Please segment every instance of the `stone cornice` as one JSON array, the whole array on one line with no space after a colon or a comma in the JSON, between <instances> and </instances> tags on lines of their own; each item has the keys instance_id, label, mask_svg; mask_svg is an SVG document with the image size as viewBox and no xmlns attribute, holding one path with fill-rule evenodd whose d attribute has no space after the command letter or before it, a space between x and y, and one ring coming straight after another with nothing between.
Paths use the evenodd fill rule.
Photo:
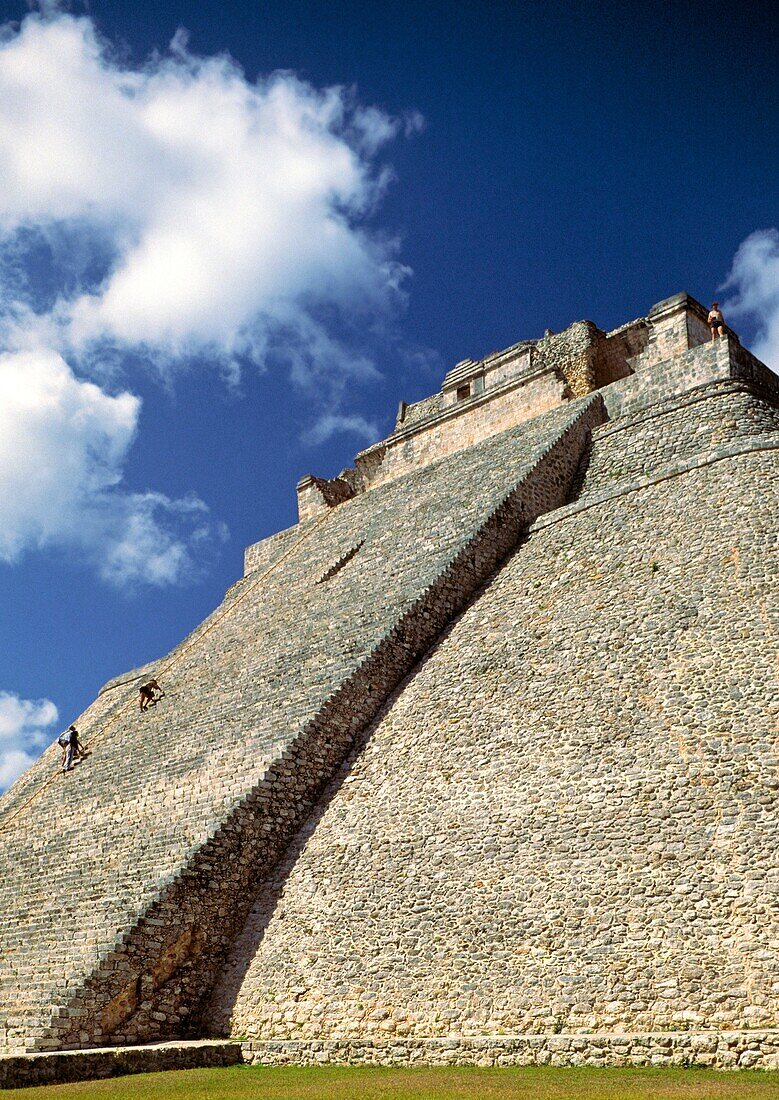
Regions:
<instances>
[{"instance_id":1,"label":"stone cornice","mask_svg":"<svg viewBox=\"0 0 779 1100\"><path fill-rule=\"evenodd\" d=\"M397 429L385 439L360 452L357 456L358 461L364 456L370 455L379 447L389 448L433 427L456 418L487 404L494 399L521 388L530 382L547 375L558 376L559 372L555 366L543 365L481 394L473 396L430 417L403 428Z\"/></svg>"}]
</instances>

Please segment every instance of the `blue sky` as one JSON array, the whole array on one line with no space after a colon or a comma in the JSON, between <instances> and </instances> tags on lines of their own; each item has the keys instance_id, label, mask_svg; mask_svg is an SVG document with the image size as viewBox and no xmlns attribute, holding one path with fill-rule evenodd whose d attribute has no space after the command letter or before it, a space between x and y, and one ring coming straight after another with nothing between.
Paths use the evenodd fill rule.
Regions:
<instances>
[{"instance_id":1,"label":"blue sky","mask_svg":"<svg viewBox=\"0 0 779 1100\"><path fill-rule=\"evenodd\" d=\"M450 365L587 316L606 329L644 313L653 302L679 290L728 302L727 316L757 353L779 366L779 247L777 201L777 66L774 23L763 6L426 2L314 4L290 0L245 4L102 2L30 13L23 3L0 2L0 412L0 788L86 706L106 678L163 654L206 615L240 573L244 545L295 522L295 483L304 472L334 475L361 447L390 431L397 402L432 393Z\"/></svg>"}]
</instances>

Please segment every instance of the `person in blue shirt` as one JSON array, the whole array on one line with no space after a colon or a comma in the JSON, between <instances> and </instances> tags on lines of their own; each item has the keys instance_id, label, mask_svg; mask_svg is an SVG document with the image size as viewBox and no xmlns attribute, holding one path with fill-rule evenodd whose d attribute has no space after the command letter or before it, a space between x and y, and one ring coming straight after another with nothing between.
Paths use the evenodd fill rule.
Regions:
<instances>
[{"instance_id":1,"label":"person in blue shirt","mask_svg":"<svg viewBox=\"0 0 779 1100\"><path fill-rule=\"evenodd\" d=\"M74 759L81 759L85 754L84 749L75 726L71 725L68 730L58 738L58 743L63 750L62 765L62 769L63 773L71 770Z\"/></svg>"}]
</instances>

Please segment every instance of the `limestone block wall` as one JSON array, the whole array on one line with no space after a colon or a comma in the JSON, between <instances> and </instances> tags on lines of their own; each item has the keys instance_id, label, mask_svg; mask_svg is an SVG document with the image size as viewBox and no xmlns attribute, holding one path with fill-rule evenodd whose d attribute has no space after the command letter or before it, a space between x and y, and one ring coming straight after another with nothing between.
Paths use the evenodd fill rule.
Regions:
<instances>
[{"instance_id":1,"label":"limestone block wall","mask_svg":"<svg viewBox=\"0 0 779 1100\"><path fill-rule=\"evenodd\" d=\"M340 476L332 479L319 478L312 475L307 475L298 482L297 487L298 513L299 519L303 521L340 504L353 496L355 492L353 485Z\"/></svg>"},{"instance_id":2,"label":"limestone block wall","mask_svg":"<svg viewBox=\"0 0 779 1100\"><path fill-rule=\"evenodd\" d=\"M640 358L634 362L640 366L633 375L617 381L603 389L602 393L610 419L614 420L692 389L709 382L731 377L729 340L724 340L699 346L682 354L650 364L640 364Z\"/></svg>"},{"instance_id":3,"label":"limestone block wall","mask_svg":"<svg viewBox=\"0 0 779 1100\"><path fill-rule=\"evenodd\" d=\"M406 408L403 420L389 439L357 457L358 472L368 456L380 449L380 462L372 469L364 487L381 484L432 461L473 445L487 436L538 416L573 397L580 397L629 374L628 358L645 347L648 337L647 322L637 321L608 336L587 320L574 323L561 333L551 333L536 341L526 343L463 366L464 376L478 374L484 385L460 403L455 400L455 388ZM301 517L314 514L307 496L301 509ZM319 508L327 504L320 489ZM309 495L312 490L307 481L304 492Z\"/></svg>"},{"instance_id":4,"label":"limestone block wall","mask_svg":"<svg viewBox=\"0 0 779 1100\"><path fill-rule=\"evenodd\" d=\"M598 387L606 386L633 373L633 361L646 347L649 339L650 329L649 322L644 318L640 318L607 333L605 341L599 345L596 367L596 383Z\"/></svg>"},{"instance_id":5,"label":"limestone block wall","mask_svg":"<svg viewBox=\"0 0 779 1100\"><path fill-rule=\"evenodd\" d=\"M724 380L705 384L690 391L644 408L595 429L582 461L573 496L577 498L600 492L614 483L648 476L664 466L740 439L746 439L779 430L779 401L752 383L738 380Z\"/></svg>"},{"instance_id":6,"label":"limestone block wall","mask_svg":"<svg viewBox=\"0 0 779 1100\"><path fill-rule=\"evenodd\" d=\"M268 569L302 537L308 530L305 524L299 524L283 530L247 547L244 554L244 577Z\"/></svg>"},{"instance_id":7,"label":"limestone block wall","mask_svg":"<svg viewBox=\"0 0 779 1100\"><path fill-rule=\"evenodd\" d=\"M468 399L421 431L401 433L380 446L387 448L381 463L372 475L370 487L383 484L469 447L492 435L544 414L562 404L565 387L564 380L552 372L540 371L522 385L511 385L501 394L491 393Z\"/></svg>"},{"instance_id":8,"label":"limestone block wall","mask_svg":"<svg viewBox=\"0 0 779 1100\"><path fill-rule=\"evenodd\" d=\"M647 318L639 318L606 334L590 321L576 321L558 334L548 330L541 339L524 341L478 360L464 359L446 374L440 393L410 405L402 402L392 435L357 454L354 468L344 470L335 478L304 477L297 485L299 519L307 521L354 496L470 446L495 433L531 419L567 401L606 386L609 414L614 416L717 377L725 377L741 346L732 334L720 345L698 350L710 340L705 308L683 292L655 305ZM749 377L752 365L743 367L742 377Z\"/></svg>"},{"instance_id":9,"label":"limestone block wall","mask_svg":"<svg viewBox=\"0 0 779 1100\"><path fill-rule=\"evenodd\" d=\"M501 1036L585 1031L632 1032L774 1027L779 1023L779 796L776 517L779 500L779 432L771 449L764 436L740 440L741 455L703 450L696 467L672 476L658 466L655 481L589 507L585 500L540 518L529 537L396 694L338 774L255 904L227 963L209 1012L210 1029L261 1041L296 1042L299 1059L325 1041L347 1048L395 1043L399 1058L427 1058L432 1039L449 1039L444 1057L457 1060L469 1037L490 1037L502 1057ZM628 463L648 431L641 419L602 443ZM696 404L683 415L698 418L704 447L712 432L706 405Z\"/></svg>"},{"instance_id":10,"label":"limestone block wall","mask_svg":"<svg viewBox=\"0 0 779 1100\"><path fill-rule=\"evenodd\" d=\"M549 334L534 343L533 358L555 369L565 379L567 396L579 396L623 378L629 377L633 372L633 363L645 350L654 331L647 319L640 318L606 334L590 321L575 322L560 334Z\"/></svg>"},{"instance_id":11,"label":"limestone block wall","mask_svg":"<svg viewBox=\"0 0 779 1100\"><path fill-rule=\"evenodd\" d=\"M438 415L444 408L444 401L443 394L439 392L412 404L403 403L403 414L396 424L396 429L402 426L406 428Z\"/></svg>"},{"instance_id":12,"label":"limestone block wall","mask_svg":"<svg viewBox=\"0 0 779 1100\"><path fill-rule=\"evenodd\" d=\"M565 501L588 432L602 417L602 403L595 397L582 400L354 499L246 554L248 575L228 591L223 604L156 668L167 694L159 705L141 717L136 706L137 682L120 677L77 722L93 754L66 777L57 773L58 750L51 750L3 797L0 817L0 1046L36 1049L167 1037L197 1028L201 1005L256 892L308 815L322 788L395 685L507 554L530 521Z\"/></svg>"},{"instance_id":13,"label":"limestone block wall","mask_svg":"<svg viewBox=\"0 0 779 1100\"><path fill-rule=\"evenodd\" d=\"M734 378L755 382L762 391L775 394L779 391L777 376L741 346L737 338L727 334L725 338L698 345L681 354L657 362L641 363L641 355L634 361L635 373L606 386L601 391L609 416L613 420L695 389L709 382Z\"/></svg>"},{"instance_id":14,"label":"limestone block wall","mask_svg":"<svg viewBox=\"0 0 779 1100\"><path fill-rule=\"evenodd\" d=\"M532 369L536 358L536 341L522 341L502 351L488 355L477 363L470 361L471 378L477 370L481 375L481 384L484 390L496 390ZM447 381L460 372L456 368L446 376L443 389L446 389ZM460 371L467 374L469 367L463 366ZM450 399L454 399L453 393Z\"/></svg>"},{"instance_id":15,"label":"limestone block wall","mask_svg":"<svg viewBox=\"0 0 779 1100\"><path fill-rule=\"evenodd\" d=\"M553 1066L634 1067L639 1066L779 1070L779 1032L775 1030L750 1029L735 1032L683 1031L644 1033L532 1033L510 1036L415 1038L390 1036L377 1039L314 1040L304 1043L288 1040L246 1040L242 1042L244 1060L249 1064L304 1065L340 1064L399 1065ZM690 1088L697 1089L697 1082L691 1080Z\"/></svg>"},{"instance_id":16,"label":"limestone block wall","mask_svg":"<svg viewBox=\"0 0 779 1100\"><path fill-rule=\"evenodd\" d=\"M634 365L638 369L669 359L710 340L710 331L706 320L708 312L699 302L682 292L655 304L651 309L647 319L650 326L650 339L648 345Z\"/></svg>"}]
</instances>

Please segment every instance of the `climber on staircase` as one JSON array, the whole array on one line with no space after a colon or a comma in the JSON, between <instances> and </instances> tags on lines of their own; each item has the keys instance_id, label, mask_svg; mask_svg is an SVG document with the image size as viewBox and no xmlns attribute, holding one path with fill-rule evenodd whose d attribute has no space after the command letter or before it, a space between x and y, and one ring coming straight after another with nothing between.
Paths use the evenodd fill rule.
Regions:
<instances>
[{"instance_id":1,"label":"climber on staircase","mask_svg":"<svg viewBox=\"0 0 779 1100\"><path fill-rule=\"evenodd\" d=\"M63 773L71 770L74 760L82 759L86 754L85 749L79 738L78 732L75 726L71 725L68 730L59 737L57 742L63 751L62 760L62 769Z\"/></svg>"},{"instance_id":2,"label":"climber on staircase","mask_svg":"<svg viewBox=\"0 0 779 1100\"><path fill-rule=\"evenodd\" d=\"M153 678L140 686L139 693L139 707L142 712L146 710L150 704L155 705L165 694L156 678Z\"/></svg>"}]
</instances>

